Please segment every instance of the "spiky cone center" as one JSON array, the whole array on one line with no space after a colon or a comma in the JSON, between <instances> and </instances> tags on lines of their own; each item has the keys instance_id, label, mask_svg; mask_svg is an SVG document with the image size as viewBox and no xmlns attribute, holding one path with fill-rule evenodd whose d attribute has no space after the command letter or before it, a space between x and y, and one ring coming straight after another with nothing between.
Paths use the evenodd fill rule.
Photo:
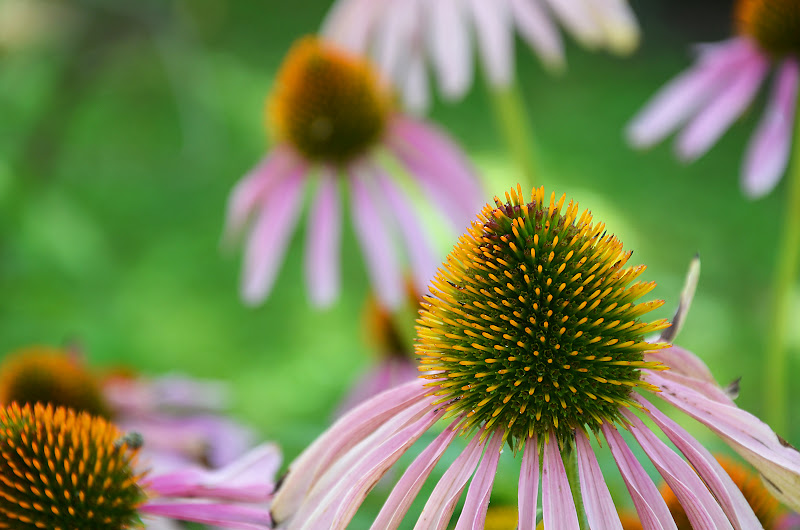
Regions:
<instances>
[{"instance_id":1,"label":"spiky cone center","mask_svg":"<svg viewBox=\"0 0 800 530\"><path fill-rule=\"evenodd\" d=\"M774 57L780 58L790 54L800 58L800 3L796 0L738 0L735 8L734 17L737 31L756 40L762 49Z\"/></svg>"},{"instance_id":2,"label":"spiky cone center","mask_svg":"<svg viewBox=\"0 0 800 530\"><path fill-rule=\"evenodd\" d=\"M717 460L741 492L765 530L772 530L778 528L779 517L783 512L779 501L771 495L760 479L757 473L730 459L717 456ZM678 530L692 530L692 526L684 509L668 485L664 484L661 491L675 522Z\"/></svg>"},{"instance_id":3,"label":"spiky cone center","mask_svg":"<svg viewBox=\"0 0 800 530\"><path fill-rule=\"evenodd\" d=\"M38 402L71 408L77 411L85 411L93 415L109 417L110 412L97 379L77 360L65 351L54 348L35 346L20 350L9 355L0 366L0 405L5 405L15 402L22 404Z\"/></svg>"},{"instance_id":4,"label":"spiky cone center","mask_svg":"<svg viewBox=\"0 0 800 530\"><path fill-rule=\"evenodd\" d=\"M133 470L138 449L128 447L118 429L103 419L61 407L55 408L41 404L20 406L13 404L0 411L0 528L65 530L80 529L116 530L138 526L137 508L146 498L138 483L141 478Z\"/></svg>"},{"instance_id":5,"label":"spiky cone center","mask_svg":"<svg viewBox=\"0 0 800 530\"><path fill-rule=\"evenodd\" d=\"M624 268L632 252L624 252L620 241L606 232L604 223L593 224L589 210L578 217L578 205L571 201L562 214L564 196L556 204L554 193L546 204L543 187L533 191L531 201L525 204L521 190L506 194L506 203L495 197L496 207L487 205L447 258L432 284L430 297L426 297L418 324L420 368L452 415L463 414L462 425L466 431L485 424L487 433L500 428L515 451L534 433L543 441L553 432L562 446L569 446L575 429L595 430L604 422L623 422L620 407L637 406L630 396L635 387L655 390L640 377L641 368L663 368L660 364L643 361L644 353L667 345L646 343L643 336L670 325L666 320L644 323L639 318L664 302L633 303L654 288L654 283L633 282L646 268L642 266Z\"/></svg>"},{"instance_id":6,"label":"spiky cone center","mask_svg":"<svg viewBox=\"0 0 800 530\"><path fill-rule=\"evenodd\" d=\"M379 141L385 129L391 108L391 95L369 62L312 37L304 37L294 44L287 55L277 75L274 89L267 101L267 125L280 140L287 142L306 158L313 161L343 164L364 154Z\"/></svg>"}]
</instances>

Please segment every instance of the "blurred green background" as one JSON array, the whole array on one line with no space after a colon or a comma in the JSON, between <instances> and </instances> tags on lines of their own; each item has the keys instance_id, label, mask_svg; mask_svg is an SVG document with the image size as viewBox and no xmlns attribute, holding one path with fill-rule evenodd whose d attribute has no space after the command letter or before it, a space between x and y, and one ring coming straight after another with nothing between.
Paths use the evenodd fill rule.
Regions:
<instances>
[{"instance_id":1,"label":"blurred green background","mask_svg":"<svg viewBox=\"0 0 800 530\"><path fill-rule=\"evenodd\" d=\"M320 0L270 1L238 0L91 1L1 0L0 11L0 353L34 343L58 344L79 339L94 366L131 365L148 374L177 371L199 377L224 379L232 385L238 417L256 425L265 438L280 442L289 460L327 426L334 405L374 358L363 340L361 312L368 291L360 252L347 220L343 245L343 296L332 309L319 313L308 304L302 279L302 225L297 231L271 296L258 309L245 308L238 299L240 251L221 252L220 239L227 195L234 183L269 149L262 123L263 102L283 55L295 38L316 30L330 2ZM671 316L691 256L701 253L703 271L692 311L678 343L702 356L723 385L742 375L740 407L762 414L763 346L784 185L764 199L751 203L740 194L738 178L742 149L763 107L760 100L705 158L687 167L675 160L669 142L645 153L631 151L623 141L622 127L659 86L689 64L691 42L720 40L729 34L729 2L662 2L632 2L643 28L643 46L628 59L592 53L568 43L568 72L555 78L544 73L528 48L517 42L518 76L538 142L544 186L578 200L634 251L632 262L648 264L644 279L658 282L654 296L668 301L656 317ZM516 171L495 126L481 82L461 104L437 104L430 115L459 141L480 171L489 193L502 193L516 182ZM800 326L793 328L790 374L800 369ZM510 472L507 480L498 479L497 495L515 500L516 475ZM794 416L790 432L780 433L791 442L800 442L800 424ZM721 447L706 431L686 422L706 444ZM794 296L794 314L800 315L800 296Z\"/></svg>"}]
</instances>

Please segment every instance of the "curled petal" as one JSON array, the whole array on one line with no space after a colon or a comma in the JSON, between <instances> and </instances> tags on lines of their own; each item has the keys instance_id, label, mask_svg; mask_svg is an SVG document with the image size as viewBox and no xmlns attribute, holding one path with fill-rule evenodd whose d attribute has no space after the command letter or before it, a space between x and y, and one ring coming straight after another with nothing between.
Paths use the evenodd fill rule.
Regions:
<instances>
[{"instance_id":1,"label":"curled petal","mask_svg":"<svg viewBox=\"0 0 800 530\"><path fill-rule=\"evenodd\" d=\"M691 261L680 297L679 305L671 321L672 325L664 330L659 337L659 342L673 342L679 333L682 327L694 296L700 273L700 260L698 254Z\"/></svg>"}]
</instances>

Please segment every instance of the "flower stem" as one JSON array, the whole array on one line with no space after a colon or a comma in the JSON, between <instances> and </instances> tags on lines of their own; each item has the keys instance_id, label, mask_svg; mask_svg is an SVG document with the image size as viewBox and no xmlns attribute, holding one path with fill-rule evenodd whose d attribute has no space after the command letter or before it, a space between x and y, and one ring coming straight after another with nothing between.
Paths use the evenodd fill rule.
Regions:
<instances>
[{"instance_id":1,"label":"flower stem","mask_svg":"<svg viewBox=\"0 0 800 530\"><path fill-rule=\"evenodd\" d=\"M797 282L798 262L800 255L800 111L795 118L794 145L791 166L788 177L787 201L777 263L774 280L773 304L771 314L771 329L767 339L766 351L767 359L766 379L764 384L766 395L766 418L771 427L779 434L787 434L787 333L793 288Z\"/></svg>"},{"instance_id":2,"label":"flower stem","mask_svg":"<svg viewBox=\"0 0 800 530\"><path fill-rule=\"evenodd\" d=\"M521 172L520 183L524 190L531 190L537 183L537 168L535 150L535 141L523 100L516 80L512 80L507 87L487 87L492 107L497 123L501 130L512 156Z\"/></svg>"},{"instance_id":3,"label":"flower stem","mask_svg":"<svg viewBox=\"0 0 800 530\"><path fill-rule=\"evenodd\" d=\"M577 455L575 448L570 450L562 451L562 460L563 460L578 518L579 524L581 530L589 530L588 521L587 523L584 505L580 488Z\"/></svg>"}]
</instances>

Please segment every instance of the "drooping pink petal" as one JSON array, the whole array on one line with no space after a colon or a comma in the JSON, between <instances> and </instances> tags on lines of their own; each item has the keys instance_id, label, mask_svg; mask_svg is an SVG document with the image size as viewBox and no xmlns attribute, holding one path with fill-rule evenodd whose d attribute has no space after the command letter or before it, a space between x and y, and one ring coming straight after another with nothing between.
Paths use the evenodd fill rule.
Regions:
<instances>
[{"instance_id":1,"label":"drooping pink petal","mask_svg":"<svg viewBox=\"0 0 800 530\"><path fill-rule=\"evenodd\" d=\"M503 444L503 432L495 432L491 441L487 444L485 454L471 482L462 511L455 530L483 530L489 503L490 496Z\"/></svg>"},{"instance_id":2,"label":"drooping pink petal","mask_svg":"<svg viewBox=\"0 0 800 530\"><path fill-rule=\"evenodd\" d=\"M549 440L544 444L543 455L542 480L543 518L544 530L579 530L579 525L576 510L565 469L555 436L551 434Z\"/></svg>"},{"instance_id":3,"label":"drooping pink petal","mask_svg":"<svg viewBox=\"0 0 800 530\"><path fill-rule=\"evenodd\" d=\"M514 40L513 23L510 10L507 2L487 2L483 0L466 0L465 3L470 5L477 41L477 47L482 59L482 64L490 84L496 87L506 87L511 81L513 76L514 48Z\"/></svg>"},{"instance_id":4,"label":"drooping pink petal","mask_svg":"<svg viewBox=\"0 0 800 530\"><path fill-rule=\"evenodd\" d=\"M278 269L287 248L290 236L296 224L302 205L302 192L307 168L300 167L287 176L280 182L263 202L260 213L249 236L245 251L241 295L245 302L252 305L258 304L269 292L276 277Z\"/></svg>"},{"instance_id":5,"label":"drooping pink petal","mask_svg":"<svg viewBox=\"0 0 800 530\"><path fill-rule=\"evenodd\" d=\"M268 500L274 489L274 479L281 462L281 451L273 444L264 444L243 455L236 461L222 468L209 470L199 466L181 469L147 478L147 489L163 497L191 497L209 499L228 500L240 502L263 502Z\"/></svg>"},{"instance_id":6,"label":"drooping pink petal","mask_svg":"<svg viewBox=\"0 0 800 530\"><path fill-rule=\"evenodd\" d=\"M738 453L755 467L761 474L765 484L775 496L785 504L795 510L800 512L800 453L775 434L770 427L754 416L730 403L725 403L712 399L688 386L683 385L655 374L647 374L645 379L659 387L661 391L658 396L702 423L721 437Z\"/></svg>"},{"instance_id":7,"label":"drooping pink petal","mask_svg":"<svg viewBox=\"0 0 800 530\"><path fill-rule=\"evenodd\" d=\"M590 528L615 529L622 530L622 525L617 511L588 438L582 430L578 429L576 433L576 450L578 462L580 485L588 524Z\"/></svg>"},{"instance_id":8,"label":"drooping pink petal","mask_svg":"<svg viewBox=\"0 0 800 530\"><path fill-rule=\"evenodd\" d=\"M588 48L596 48L602 44L603 36L602 30L592 16L592 12L590 8L587 4L589 0L575 0L570 2L566 2L559 0L545 0L546 3L568 31L584 46Z\"/></svg>"},{"instance_id":9,"label":"drooping pink petal","mask_svg":"<svg viewBox=\"0 0 800 530\"><path fill-rule=\"evenodd\" d=\"M536 435L526 441L524 449L519 480L518 495L518 530L535 530L538 507L539 472L539 450Z\"/></svg>"},{"instance_id":10,"label":"drooping pink petal","mask_svg":"<svg viewBox=\"0 0 800 530\"><path fill-rule=\"evenodd\" d=\"M691 523L693 528L697 530L712 530L723 529L732 527L721 507L694 470L657 437L640 419L628 411L622 410L623 415L631 422L630 431L641 446L679 501Z\"/></svg>"},{"instance_id":11,"label":"drooping pink petal","mask_svg":"<svg viewBox=\"0 0 800 530\"><path fill-rule=\"evenodd\" d=\"M719 138L741 114L754 98L769 68L769 59L754 50L753 55L744 62L726 85L719 92L689 123L684 131L679 135L676 145L676 149L679 156L686 161L691 161L705 154Z\"/></svg>"},{"instance_id":12,"label":"drooping pink petal","mask_svg":"<svg viewBox=\"0 0 800 530\"><path fill-rule=\"evenodd\" d=\"M430 389L420 380L415 380L376 396L356 407L341 418L322 435L313 442L292 464L273 501L272 510L276 519L281 522L294 514L316 479L329 468L336 459L367 437L397 413L425 398Z\"/></svg>"},{"instance_id":13,"label":"drooping pink petal","mask_svg":"<svg viewBox=\"0 0 800 530\"><path fill-rule=\"evenodd\" d=\"M480 436L477 432L465 449L455 460L447 470L439 481L428 499L424 508L415 526L415 530L440 530L446 528L456 505L468 481L480 459L484 444L480 442Z\"/></svg>"},{"instance_id":14,"label":"drooping pink petal","mask_svg":"<svg viewBox=\"0 0 800 530\"><path fill-rule=\"evenodd\" d=\"M510 4L512 16L521 35L537 54L545 67L551 70L559 71L563 69L565 64L563 44L557 28L540 4L538 0L510 0Z\"/></svg>"},{"instance_id":15,"label":"drooping pink petal","mask_svg":"<svg viewBox=\"0 0 800 530\"><path fill-rule=\"evenodd\" d=\"M164 500L155 499L148 501L138 509L141 513L212 525L217 525L225 528L247 530L263 530L272 528L272 523L268 509L225 503L212 503L189 499L164 501Z\"/></svg>"},{"instance_id":16,"label":"drooping pink petal","mask_svg":"<svg viewBox=\"0 0 800 530\"><path fill-rule=\"evenodd\" d=\"M460 99L471 86L473 77L473 61L467 20L460 0L438 0L430 3L428 24L430 38L429 43L431 58L438 81L440 90L445 99L453 100Z\"/></svg>"},{"instance_id":17,"label":"drooping pink petal","mask_svg":"<svg viewBox=\"0 0 800 530\"><path fill-rule=\"evenodd\" d=\"M457 422L453 422L450 426L443 431L414 461L406 470L401 478L396 484L372 525L370 530L395 530L400 524L411 504L435 466L458 432Z\"/></svg>"},{"instance_id":18,"label":"drooping pink petal","mask_svg":"<svg viewBox=\"0 0 800 530\"><path fill-rule=\"evenodd\" d=\"M631 53L637 46L639 42L640 32L636 18L627 0L590 0L591 9L594 13L594 18L601 27L605 37L604 41L607 48L616 53L625 54Z\"/></svg>"},{"instance_id":19,"label":"drooping pink petal","mask_svg":"<svg viewBox=\"0 0 800 530\"><path fill-rule=\"evenodd\" d=\"M380 210L380 204L368 187L367 181L374 175L363 175L361 170L353 169L350 178L353 202L351 209L355 231L365 255L368 275L380 301L388 308L396 308L405 301L404 281L397 258L392 235Z\"/></svg>"},{"instance_id":20,"label":"drooping pink petal","mask_svg":"<svg viewBox=\"0 0 800 530\"><path fill-rule=\"evenodd\" d=\"M271 191L284 177L301 163L290 149L283 145L278 145L236 184L229 196L227 207L225 229L225 239L229 241L238 237L259 204L266 200Z\"/></svg>"},{"instance_id":21,"label":"drooping pink petal","mask_svg":"<svg viewBox=\"0 0 800 530\"><path fill-rule=\"evenodd\" d=\"M659 90L645 105L626 127L626 135L630 143L636 147L642 148L651 146L660 141L688 119L721 89L725 87L728 78L738 71L742 63L752 56L753 50L752 44L746 39L737 38L720 44L713 45L692 68L675 78Z\"/></svg>"},{"instance_id":22,"label":"drooping pink petal","mask_svg":"<svg viewBox=\"0 0 800 530\"><path fill-rule=\"evenodd\" d=\"M748 145L742 170L742 186L745 193L752 198L758 198L772 191L785 171L789 160L795 115L795 110L798 94L798 81L800 77L797 58L790 58L784 60L778 71L768 103L761 120Z\"/></svg>"},{"instance_id":23,"label":"drooping pink petal","mask_svg":"<svg viewBox=\"0 0 800 530\"><path fill-rule=\"evenodd\" d=\"M682 327L691 305L699 278L700 272L700 260L698 254L691 260L680 297L679 305L671 321L671 326L663 331L659 337L659 341L672 343L679 333Z\"/></svg>"},{"instance_id":24,"label":"drooping pink petal","mask_svg":"<svg viewBox=\"0 0 800 530\"><path fill-rule=\"evenodd\" d=\"M373 174L378 179L378 184L394 217L406 247L412 270L416 288L418 292L425 292L430 281L434 277L440 260L434 250L426 232L419 222L419 217L414 211L413 205L409 201L402 190L394 184L389 176L382 170L374 167Z\"/></svg>"},{"instance_id":25,"label":"drooping pink petal","mask_svg":"<svg viewBox=\"0 0 800 530\"><path fill-rule=\"evenodd\" d=\"M667 529L678 530L669 510L657 488L633 454L620 434L615 427L605 423L600 427L603 433L632 498L644 530L656 530Z\"/></svg>"},{"instance_id":26,"label":"drooping pink petal","mask_svg":"<svg viewBox=\"0 0 800 530\"><path fill-rule=\"evenodd\" d=\"M633 393L633 397L646 407L646 413L684 455L719 502L729 519L737 530L745 530L751 528L758 528L759 522L748 502L740 490L709 451L684 429L641 396Z\"/></svg>"},{"instance_id":27,"label":"drooping pink petal","mask_svg":"<svg viewBox=\"0 0 800 530\"><path fill-rule=\"evenodd\" d=\"M338 295L340 284L340 256L341 218L338 194L337 172L330 168L325 168L321 175L318 189L310 211L307 228L305 265L306 279L312 303L321 307L330 305Z\"/></svg>"},{"instance_id":28,"label":"drooping pink petal","mask_svg":"<svg viewBox=\"0 0 800 530\"><path fill-rule=\"evenodd\" d=\"M442 409L429 411L423 418L398 431L383 443L374 447L367 447L363 457L354 465L349 467L321 501L312 506L308 517L302 517L294 524L317 528L345 529L369 492L388 470L422 434L428 430L446 412Z\"/></svg>"}]
</instances>

